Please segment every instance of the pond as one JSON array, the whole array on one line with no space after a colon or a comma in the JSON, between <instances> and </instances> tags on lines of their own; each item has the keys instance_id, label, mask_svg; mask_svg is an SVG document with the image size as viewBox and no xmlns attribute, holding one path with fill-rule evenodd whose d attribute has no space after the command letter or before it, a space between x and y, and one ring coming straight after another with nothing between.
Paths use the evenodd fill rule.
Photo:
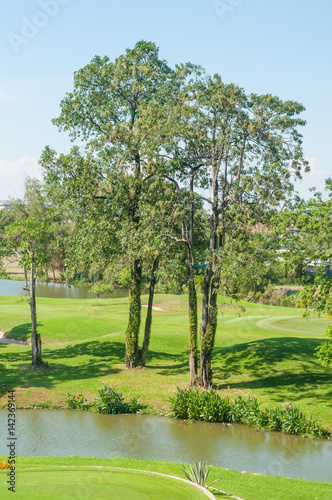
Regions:
<instances>
[{"instance_id":1,"label":"pond","mask_svg":"<svg viewBox=\"0 0 332 500\"><path fill-rule=\"evenodd\" d=\"M332 481L332 442L308 439L271 432L259 432L245 426L237 425L228 427L221 424L201 422L189 423L164 417L144 415L106 415L70 410L17 410L16 416L17 455L28 456L70 456L121 457L148 460L164 460L182 463L192 463L197 460L205 461L216 466L262 474L277 475L321 481ZM0 410L0 454L7 455L7 410Z\"/></svg>"},{"instance_id":2,"label":"pond","mask_svg":"<svg viewBox=\"0 0 332 500\"><path fill-rule=\"evenodd\" d=\"M89 292L90 288L89 286L73 286L55 283L36 283L36 296L39 297L58 298L79 299L90 299L97 298L95 294ZM29 294L23 288L25 285L24 281L19 281L0 279L0 295L8 295L21 296ZM128 296L128 289L116 289L111 296L111 298L119 298Z\"/></svg>"}]
</instances>

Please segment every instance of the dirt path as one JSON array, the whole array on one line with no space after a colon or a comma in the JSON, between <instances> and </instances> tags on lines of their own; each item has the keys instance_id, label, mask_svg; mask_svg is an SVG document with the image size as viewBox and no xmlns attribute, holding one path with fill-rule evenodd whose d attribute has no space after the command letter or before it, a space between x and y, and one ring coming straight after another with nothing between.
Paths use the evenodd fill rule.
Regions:
<instances>
[{"instance_id":1,"label":"dirt path","mask_svg":"<svg viewBox=\"0 0 332 500\"><path fill-rule=\"evenodd\" d=\"M30 342L14 339L9 338L5 336L4 332L0 331L0 343L8 344L25 345L31 345L31 343Z\"/></svg>"}]
</instances>

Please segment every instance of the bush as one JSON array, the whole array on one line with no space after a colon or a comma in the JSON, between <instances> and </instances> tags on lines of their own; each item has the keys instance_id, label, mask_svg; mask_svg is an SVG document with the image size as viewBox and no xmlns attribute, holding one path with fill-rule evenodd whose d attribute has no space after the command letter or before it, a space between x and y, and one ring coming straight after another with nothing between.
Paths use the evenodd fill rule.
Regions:
<instances>
[{"instance_id":1,"label":"bush","mask_svg":"<svg viewBox=\"0 0 332 500\"><path fill-rule=\"evenodd\" d=\"M102 388L98 390L98 395L94 401L94 407L98 413L115 414L136 413L143 408L143 405L139 402L139 398L132 398L129 403L125 402L121 394L113 387L109 385L104 384Z\"/></svg>"},{"instance_id":2,"label":"bush","mask_svg":"<svg viewBox=\"0 0 332 500\"><path fill-rule=\"evenodd\" d=\"M98 299L101 297L106 298L110 297L114 291L114 286L112 285L100 282L95 282L91 287L89 291L90 292L95 294Z\"/></svg>"},{"instance_id":3,"label":"bush","mask_svg":"<svg viewBox=\"0 0 332 500\"><path fill-rule=\"evenodd\" d=\"M66 400L66 406L70 408L75 409L88 410L92 405L87 402L87 398L86 398L81 394L80 393L76 399L76 395L72 395L68 393Z\"/></svg>"},{"instance_id":4,"label":"bush","mask_svg":"<svg viewBox=\"0 0 332 500\"><path fill-rule=\"evenodd\" d=\"M183 389L177 388L177 392L170 398L170 404L171 408L170 415L176 418L228 423L242 423L260 429L267 429L292 434L322 438L328 438L332 433L328 430L324 429L319 422L313 420L311 416L305 416L298 406L294 406L289 403L285 403L280 407L276 406L272 409L268 408L261 410L258 404L257 399L250 396L246 398L240 396L236 397L234 401L227 397L222 397L213 390L207 391L200 389Z\"/></svg>"}]
</instances>

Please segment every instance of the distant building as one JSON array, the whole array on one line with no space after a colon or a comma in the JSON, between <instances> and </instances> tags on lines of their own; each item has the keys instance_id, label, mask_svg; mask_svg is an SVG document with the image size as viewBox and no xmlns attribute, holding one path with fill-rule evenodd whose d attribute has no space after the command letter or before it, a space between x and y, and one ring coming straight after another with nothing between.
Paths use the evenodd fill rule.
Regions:
<instances>
[{"instance_id":1,"label":"distant building","mask_svg":"<svg viewBox=\"0 0 332 500\"><path fill-rule=\"evenodd\" d=\"M8 209L12 208L10 206L10 201L8 200L0 200L0 210L4 209Z\"/></svg>"}]
</instances>

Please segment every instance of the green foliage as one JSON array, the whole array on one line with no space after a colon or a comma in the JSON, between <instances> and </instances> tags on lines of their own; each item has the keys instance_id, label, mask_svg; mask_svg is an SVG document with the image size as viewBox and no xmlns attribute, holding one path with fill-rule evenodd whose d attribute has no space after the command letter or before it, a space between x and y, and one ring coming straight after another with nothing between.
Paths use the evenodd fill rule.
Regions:
<instances>
[{"instance_id":1,"label":"green foliage","mask_svg":"<svg viewBox=\"0 0 332 500\"><path fill-rule=\"evenodd\" d=\"M323 275L317 273L313 284L306 285L303 290L300 291L296 299L297 303L303 308L302 316L307 317L313 314L313 311L319 315L325 315L326 319L330 320L332 316L332 277ZM327 340L317 347L315 354L320 360L324 366L328 366L332 365L332 324L328 324L324 331Z\"/></svg>"},{"instance_id":2,"label":"green foliage","mask_svg":"<svg viewBox=\"0 0 332 500\"><path fill-rule=\"evenodd\" d=\"M233 401L226 397L221 397L215 390L206 391L199 389L183 389L177 388L177 392L170 398L170 404L171 408L170 415L176 418L228 423L238 423L245 424L260 429L267 429L291 434L321 438L327 438L331 436L331 432L325 429L310 416L305 416L298 406L286 403L279 407L261 409L256 398L250 396L246 398L239 396Z\"/></svg>"},{"instance_id":3,"label":"green foliage","mask_svg":"<svg viewBox=\"0 0 332 500\"><path fill-rule=\"evenodd\" d=\"M203 487L208 488L213 484L219 480L219 479L214 480L213 482L208 485L206 484L210 469L206 462L204 465L201 461L198 461L193 464L188 466L189 468L183 465L184 473L188 480Z\"/></svg>"},{"instance_id":4,"label":"green foliage","mask_svg":"<svg viewBox=\"0 0 332 500\"><path fill-rule=\"evenodd\" d=\"M0 279L8 279L8 275L5 269L1 268L0 269Z\"/></svg>"},{"instance_id":5,"label":"green foliage","mask_svg":"<svg viewBox=\"0 0 332 500\"><path fill-rule=\"evenodd\" d=\"M69 393L68 394L66 398L66 406L73 409L84 410L88 410L92 405L88 403L88 399L81 394L80 393L76 399L76 395L73 395Z\"/></svg>"},{"instance_id":6,"label":"green foliage","mask_svg":"<svg viewBox=\"0 0 332 500\"><path fill-rule=\"evenodd\" d=\"M325 366L331 366L332 364L332 324L329 324L326 328L324 332L328 340L322 343L321 345L317 347L315 355L320 359L321 363Z\"/></svg>"},{"instance_id":7,"label":"green foliage","mask_svg":"<svg viewBox=\"0 0 332 500\"><path fill-rule=\"evenodd\" d=\"M106 298L111 296L114 291L114 286L112 285L101 282L96 282L98 283L93 284L90 289L90 292L95 294L98 298L102 297Z\"/></svg>"},{"instance_id":8,"label":"green foliage","mask_svg":"<svg viewBox=\"0 0 332 500\"><path fill-rule=\"evenodd\" d=\"M98 395L94 401L94 408L98 413L115 414L137 413L139 411L143 408L143 405L139 402L139 398L132 398L129 403L124 401L122 394L118 392L114 386L104 384L102 388L98 390Z\"/></svg>"}]
</instances>

